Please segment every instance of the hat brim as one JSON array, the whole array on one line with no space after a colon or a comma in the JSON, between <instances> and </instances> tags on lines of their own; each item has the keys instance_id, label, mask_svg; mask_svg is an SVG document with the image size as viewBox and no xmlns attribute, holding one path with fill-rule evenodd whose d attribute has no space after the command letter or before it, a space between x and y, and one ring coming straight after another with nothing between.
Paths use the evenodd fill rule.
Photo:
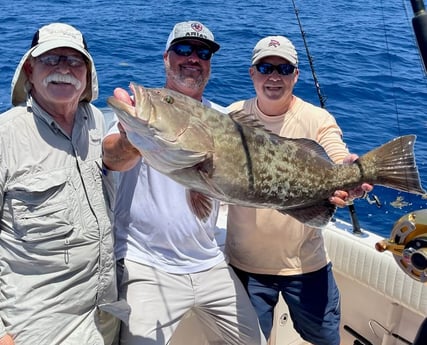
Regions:
<instances>
[{"instance_id":1,"label":"hat brim","mask_svg":"<svg viewBox=\"0 0 427 345\"><path fill-rule=\"evenodd\" d=\"M202 42L208 46L209 46L213 53L217 52L220 48L220 45L213 41L205 39L198 37L179 37L181 38L177 38L172 41L169 46L168 49L173 45L179 42L193 40L201 41Z\"/></svg>"},{"instance_id":2,"label":"hat brim","mask_svg":"<svg viewBox=\"0 0 427 345\"><path fill-rule=\"evenodd\" d=\"M276 51L265 51L263 52L258 54L253 57L252 62L251 64L254 65L264 58L272 56L276 56L284 59L288 61L289 61L290 64L296 67L298 67L298 62L291 56L285 54L281 54Z\"/></svg>"},{"instance_id":3,"label":"hat brim","mask_svg":"<svg viewBox=\"0 0 427 345\"><path fill-rule=\"evenodd\" d=\"M32 48L25 53L17 67L11 84L11 101L12 105L16 106L26 101L28 91L26 88L27 81L28 79L23 67L30 56L36 57L52 49L65 47L75 49L84 55L89 61L90 74L90 79L87 86L87 90L84 92L85 96L84 100L89 102L98 98L98 83L96 69L92 57L86 50L81 47L62 40L52 40L54 41L44 42Z\"/></svg>"},{"instance_id":4,"label":"hat brim","mask_svg":"<svg viewBox=\"0 0 427 345\"><path fill-rule=\"evenodd\" d=\"M78 51L84 55L89 59L90 59L90 57L87 51L79 45L75 44L72 42L61 40L51 40L49 41L43 42L34 47L34 48L31 53L31 56L36 57L40 56L41 55L50 50L58 48L70 48L74 49Z\"/></svg>"}]
</instances>

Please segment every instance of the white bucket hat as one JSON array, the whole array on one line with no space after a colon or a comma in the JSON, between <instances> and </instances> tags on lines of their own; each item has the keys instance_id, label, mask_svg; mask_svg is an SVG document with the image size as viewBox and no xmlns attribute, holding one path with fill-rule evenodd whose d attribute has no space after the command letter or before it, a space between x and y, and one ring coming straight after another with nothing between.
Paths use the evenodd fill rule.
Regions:
<instances>
[{"instance_id":1,"label":"white bucket hat","mask_svg":"<svg viewBox=\"0 0 427 345\"><path fill-rule=\"evenodd\" d=\"M65 47L73 48L83 54L89 60L88 69L88 74L90 74L86 88L82 95L82 100L90 102L98 98L98 81L94 62L87 49L86 43L82 33L70 25L62 23L54 23L41 27L35 34L32 41L31 47L22 58L15 72L11 85L11 102L15 106L26 101L27 96L31 86L28 81L28 79L23 67L29 56L37 57L48 51L56 48Z\"/></svg>"}]
</instances>

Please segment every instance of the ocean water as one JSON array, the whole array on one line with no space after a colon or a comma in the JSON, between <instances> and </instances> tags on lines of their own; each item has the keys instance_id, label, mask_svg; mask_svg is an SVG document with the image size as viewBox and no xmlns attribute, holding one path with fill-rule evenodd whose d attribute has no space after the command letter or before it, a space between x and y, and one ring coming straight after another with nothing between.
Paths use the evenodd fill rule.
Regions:
<instances>
[{"instance_id":1,"label":"ocean water","mask_svg":"<svg viewBox=\"0 0 427 345\"><path fill-rule=\"evenodd\" d=\"M299 53L300 63L300 77L294 93L315 104L320 104L310 65L312 65L328 110L335 116L344 133L344 138L351 151L360 155L399 135L417 134L415 152L423 185L427 187L427 123L426 110L427 96L426 79L418 53L411 26L412 10L409 0L395 1L366 0L357 2L321 0L315 1L228 1L162 0L151 2L138 0L122 1L39 0L35 1L2 1L0 27L0 112L10 108L10 84L14 71L22 56L29 47L33 34L40 26L56 21L70 23L83 31L96 64L100 86L100 95L95 104L109 114L106 99L116 87L127 88L131 80L149 87L163 86L164 80L162 55L168 34L177 21L200 20L213 31L222 49L212 58L212 76L205 95L219 104L227 105L236 100L252 97L254 93L248 70L252 48L262 36L279 34L289 37L294 43ZM418 196L376 186L373 192L381 202L381 208L359 199L354 203L361 227L385 237L389 235L394 223L403 215L411 211L426 208L426 200ZM348 209L337 211L337 217L349 220ZM293 5L295 3L300 21L299 25Z\"/></svg>"}]
</instances>

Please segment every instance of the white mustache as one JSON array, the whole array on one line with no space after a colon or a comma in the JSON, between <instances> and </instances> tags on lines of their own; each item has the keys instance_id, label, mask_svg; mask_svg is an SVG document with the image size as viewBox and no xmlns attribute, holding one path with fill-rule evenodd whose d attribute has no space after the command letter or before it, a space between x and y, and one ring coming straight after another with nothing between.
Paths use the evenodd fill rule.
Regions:
<instances>
[{"instance_id":1,"label":"white mustache","mask_svg":"<svg viewBox=\"0 0 427 345\"><path fill-rule=\"evenodd\" d=\"M78 90L80 90L82 86L82 83L71 75L67 74L54 73L49 75L43 80L43 85L46 87L50 81L51 82L64 83L71 84Z\"/></svg>"}]
</instances>

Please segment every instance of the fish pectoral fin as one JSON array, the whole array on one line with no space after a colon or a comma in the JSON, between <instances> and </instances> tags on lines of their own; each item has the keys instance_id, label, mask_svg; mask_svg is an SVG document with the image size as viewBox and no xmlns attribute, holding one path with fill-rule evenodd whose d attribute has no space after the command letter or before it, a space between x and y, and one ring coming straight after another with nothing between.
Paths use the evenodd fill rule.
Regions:
<instances>
[{"instance_id":1,"label":"fish pectoral fin","mask_svg":"<svg viewBox=\"0 0 427 345\"><path fill-rule=\"evenodd\" d=\"M218 188L219 186L213 183L213 181L212 176L214 172L214 166L212 162L212 160L206 160L201 166L200 164L200 168L198 171L200 176L207 186L208 186L211 193L215 194L216 198L222 199L227 198L226 194L222 190Z\"/></svg>"},{"instance_id":2,"label":"fish pectoral fin","mask_svg":"<svg viewBox=\"0 0 427 345\"><path fill-rule=\"evenodd\" d=\"M211 213L213 208L213 200L209 197L204 194L191 190L187 190L186 193L187 198L187 202L190 208L195 216L202 221L206 221Z\"/></svg>"},{"instance_id":3,"label":"fish pectoral fin","mask_svg":"<svg viewBox=\"0 0 427 345\"><path fill-rule=\"evenodd\" d=\"M336 210L336 206L332 204L327 200L325 200L321 203L320 203L304 207L288 209L284 210L277 210L284 214L288 214L299 221L309 226L319 228L325 227L329 222L334 214Z\"/></svg>"},{"instance_id":4,"label":"fish pectoral fin","mask_svg":"<svg viewBox=\"0 0 427 345\"><path fill-rule=\"evenodd\" d=\"M148 162L155 168L156 159L160 163L160 168L158 169L164 173L169 173L173 171L180 170L188 168L192 168L201 164L206 160L206 154L199 152L184 150L181 149L177 150L170 149L165 156L158 155L151 160L155 162ZM147 153L141 155L147 157Z\"/></svg>"},{"instance_id":5,"label":"fish pectoral fin","mask_svg":"<svg viewBox=\"0 0 427 345\"><path fill-rule=\"evenodd\" d=\"M199 164L203 163L207 158L208 155L204 152L200 152L181 149L182 150L176 151L179 154L176 154L177 159L173 163L181 168L185 168L192 167Z\"/></svg>"}]
</instances>

